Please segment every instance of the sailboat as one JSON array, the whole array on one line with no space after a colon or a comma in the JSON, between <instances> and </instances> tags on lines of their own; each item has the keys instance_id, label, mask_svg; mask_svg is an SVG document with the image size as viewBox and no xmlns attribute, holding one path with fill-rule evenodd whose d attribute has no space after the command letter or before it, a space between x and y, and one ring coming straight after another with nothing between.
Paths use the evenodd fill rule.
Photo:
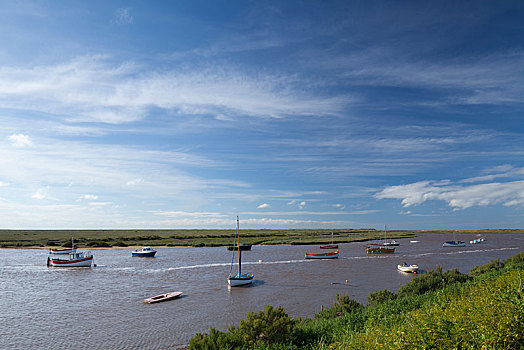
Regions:
<instances>
[{"instance_id":1,"label":"sailboat","mask_svg":"<svg viewBox=\"0 0 524 350\"><path fill-rule=\"evenodd\" d=\"M336 244L334 244L333 236L333 232L331 232L332 240L331 244L325 245L320 245L320 249L338 249L338 245Z\"/></svg>"},{"instance_id":2,"label":"sailboat","mask_svg":"<svg viewBox=\"0 0 524 350\"><path fill-rule=\"evenodd\" d=\"M230 275L228 279L228 284L232 287L246 285L252 283L254 276L253 274L242 274L241 267L241 257L242 251L240 247L239 238L239 219L237 215L237 229L235 239L235 245L237 246L238 258L238 271L236 275L231 275L231 271L233 266L233 259L231 265ZM233 253L233 257L234 259L234 251Z\"/></svg>"},{"instance_id":3,"label":"sailboat","mask_svg":"<svg viewBox=\"0 0 524 350\"><path fill-rule=\"evenodd\" d=\"M464 247L466 246L465 242L461 241L457 241L455 236L455 232L453 232L453 241L447 241L443 243L443 247Z\"/></svg>"},{"instance_id":4,"label":"sailboat","mask_svg":"<svg viewBox=\"0 0 524 350\"><path fill-rule=\"evenodd\" d=\"M387 235L387 229L385 224L385 237L384 246L399 246L399 243L397 241L393 240L388 242L386 237Z\"/></svg>"},{"instance_id":5,"label":"sailboat","mask_svg":"<svg viewBox=\"0 0 524 350\"><path fill-rule=\"evenodd\" d=\"M395 252L395 247L390 247L386 245L387 241L387 228L385 224L385 240L383 245L377 244L369 244L366 248L366 253L369 254L391 254Z\"/></svg>"}]
</instances>

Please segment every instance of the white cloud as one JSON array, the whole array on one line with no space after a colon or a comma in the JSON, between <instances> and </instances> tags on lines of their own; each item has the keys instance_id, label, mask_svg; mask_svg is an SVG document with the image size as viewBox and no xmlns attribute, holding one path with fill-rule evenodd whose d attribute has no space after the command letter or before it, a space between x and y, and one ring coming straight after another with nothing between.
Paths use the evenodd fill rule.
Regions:
<instances>
[{"instance_id":1,"label":"white cloud","mask_svg":"<svg viewBox=\"0 0 524 350\"><path fill-rule=\"evenodd\" d=\"M22 134L14 134L9 136L9 140L12 144L14 147L21 148L27 147L32 145L32 142L29 136Z\"/></svg>"},{"instance_id":2,"label":"white cloud","mask_svg":"<svg viewBox=\"0 0 524 350\"><path fill-rule=\"evenodd\" d=\"M82 196L81 195L80 199L91 200L97 200L98 198L98 196L97 195L93 195L87 194Z\"/></svg>"},{"instance_id":3,"label":"white cloud","mask_svg":"<svg viewBox=\"0 0 524 350\"><path fill-rule=\"evenodd\" d=\"M299 203L299 208L302 209L306 206L307 202L306 204L306 201L303 201Z\"/></svg>"},{"instance_id":4,"label":"white cloud","mask_svg":"<svg viewBox=\"0 0 524 350\"><path fill-rule=\"evenodd\" d=\"M392 186L385 188L376 194L376 198L383 199L400 199L403 206L408 207L421 204L429 200L439 200L444 201L451 207L455 209L464 209L476 206L488 206L498 204L502 204L506 206L524 205L524 180L502 183L497 182L481 184L467 186L463 185L456 185L449 182L427 181L423 181L406 185Z\"/></svg>"},{"instance_id":5,"label":"white cloud","mask_svg":"<svg viewBox=\"0 0 524 350\"><path fill-rule=\"evenodd\" d=\"M335 208L344 209L345 209L345 206L341 204L338 203L333 205Z\"/></svg>"},{"instance_id":6,"label":"white cloud","mask_svg":"<svg viewBox=\"0 0 524 350\"><path fill-rule=\"evenodd\" d=\"M260 205L256 208L258 209L262 209L270 207L270 205L266 203L264 203Z\"/></svg>"}]
</instances>

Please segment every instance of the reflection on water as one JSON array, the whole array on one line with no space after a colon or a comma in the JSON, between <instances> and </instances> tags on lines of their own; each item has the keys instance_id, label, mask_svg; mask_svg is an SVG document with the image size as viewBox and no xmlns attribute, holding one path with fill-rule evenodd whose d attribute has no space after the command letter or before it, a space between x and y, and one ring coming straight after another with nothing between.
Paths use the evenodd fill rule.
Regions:
<instances>
[{"instance_id":1,"label":"reflection on water","mask_svg":"<svg viewBox=\"0 0 524 350\"><path fill-rule=\"evenodd\" d=\"M247 312L263 309L267 304L282 305L291 317L303 316L312 317L323 306L332 306L337 293L347 295L363 304L370 292L383 289L396 291L415 276L396 271L397 265L405 261L411 264L418 264L422 270L430 270L439 265L446 269L456 267L462 272L467 272L473 267L498 258L505 259L523 250L524 235L485 234L486 242L461 248L444 248L441 243L449 238L438 234L423 234L415 238L399 240L401 244L393 255L365 255L365 243L339 244L340 258L329 260L304 260L304 251L315 252L316 246L254 246L252 250L243 253L243 271L255 274L254 285L243 288L227 288L227 277L230 270L231 254L226 248L160 248L155 258L131 258L131 249L94 250L96 268L46 268L47 251L0 249L0 306L2 313L0 320L0 349L38 348L117 349L139 348L144 349L167 349L186 344L195 332L208 332L211 326L223 330L245 318ZM141 299L171 291L184 291L184 298L151 305L142 303ZM459 237L466 241L475 238L473 234ZM421 242L410 243L413 239Z\"/></svg>"}]
</instances>

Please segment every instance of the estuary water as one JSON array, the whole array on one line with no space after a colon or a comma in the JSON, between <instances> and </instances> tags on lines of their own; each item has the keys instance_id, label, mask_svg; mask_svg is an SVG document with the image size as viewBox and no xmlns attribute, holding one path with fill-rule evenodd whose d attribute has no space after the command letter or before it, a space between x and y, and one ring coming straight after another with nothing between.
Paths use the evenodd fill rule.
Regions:
<instances>
[{"instance_id":1,"label":"estuary water","mask_svg":"<svg viewBox=\"0 0 524 350\"><path fill-rule=\"evenodd\" d=\"M185 345L196 332L209 332L210 327L223 330L245 318L248 312L262 310L266 305L283 306L291 317L313 317L323 306L328 307L334 303L337 293L345 294L364 304L370 292L385 289L396 291L416 276L396 271L398 263L418 264L422 270L431 270L440 264L445 270L456 267L465 274L473 267L497 258L505 259L524 250L524 234L483 234L486 242L459 248L444 248L441 243L453 237L441 234L421 234L416 237L398 240L400 244L393 255L365 255L365 243L340 244L339 260L304 260L305 252L320 252L319 246L253 246L252 251L242 252L242 271L255 274L255 281L251 287L228 288L227 281L232 257L225 247L207 248L159 248L156 258L131 258L131 249L93 249L95 268L50 268L46 267L47 251L40 249L0 249L0 349L175 349ZM141 299L171 291L181 291L185 294L179 299L151 305L142 303ZM473 234L459 234L456 238L467 242L478 237Z\"/></svg>"}]
</instances>

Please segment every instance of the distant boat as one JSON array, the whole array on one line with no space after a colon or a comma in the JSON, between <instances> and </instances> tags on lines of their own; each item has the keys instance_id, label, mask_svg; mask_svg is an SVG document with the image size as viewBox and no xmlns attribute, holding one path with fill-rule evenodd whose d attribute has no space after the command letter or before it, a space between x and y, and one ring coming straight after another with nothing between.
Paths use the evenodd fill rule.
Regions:
<instances>
[{"instance_id":1,"label":"distant boat","mask_svg":"<svg viewBox=\"0 0 524 350\"><path fill-rule=\"evenodd\" d=\"M485 242L485 239L483 238L478 238L476 239L472 240L471 239L470 244L477 244Z\"/></svg>"},{"instance_id":2,"label":"distant boat","mask_svg":"<svg viewBox=\"0 0 524 350\"><path fill-rule=\"evenodd\" d=\"M240 250L243 251L250 251L252 247L252 245L250 244L240 244ZM229 246L226 248L230 251L236 250L239 248L236 246Z\"/></svg>"},{"instance_id":3,"label":"distant boat","mask_svg":"<svg viewBox=\"0 0 524 350\"><path fill-rule=\"evenodd\" d=\"M171 300L177 298L183 294L183 292L171 292L169 293L161 294L159 295L144 299L143 302L146 303L150 304Z\"/></svg>"},{"instance_id":4,"label":"distant boat","mask_svg":"<svg viewBox=\"0 0 524 350\"><path fill-rule=\"evenodd\" d=\"M368 244L366 248L366 253L369 254L391 254L395 252L395 247L391 247L390 248L391 244L386 245L387 241L387 228L385 224L385 237L384 244Z\"/></svg>"},{"instance_id":5,"label":"distant boat","mask_svg":"<svg viewBox=\"0 0 524 350\"><path fill-rule=\"evenodd\" d=\"M457 241L455 236L455 232L453 232L453 241L447 241L443 243L443 247L465 247L466 245L466 243L462 241Z\"/></svg>"},{"instance_id":6,"label":"distant boat","mask_svg":"<svg viewBox=\"0 0 524 350\"><path fill-rule=\"evenodd\" d=\"M331 232L332 239L332 243L327 245L320 245L320 249L338 249L338 245L336 244L334 244L333 236L333 232Z\"/></svg>"},{"instance_id":7,"label":"distant boat","mask_svg":"<svg viewBox=\"0 0 524 350\"><path fill-rule=\"evenodd\" d=\"M387 228L385 224L385 237L384 244L382 245L387 246L399 246L399 243L397 241L393 240L388 242L387 239Z\"/></svg>"},{"instance_id":8,"label":"distant boat","mask_svg":"<svg viewBox=\"0 0 524 350\"><path fill-rule=\"evenodd\" d=\"M412 264L410 265L405 262L403 264L399 264L398 266L398 270L404 272L412 273L416 273L417 272L419 268L418 265L414 264Z\"/></svg>"},{"instance_id":9,"label":"distant boat","mask_svg":"<svg viewBox=\"0 0 524 350\"><path fill-rule=\"evenodd\" d=\"M306 252L305 255L305 259L333 259L338 258L339 252L339 250L338 250L334 252L333 252L322 253L316 254Z\"/></svg>"},{"instance_id":10,"label":"distant boat","mask_svg":"<svg viewBox=\"0 0 524 350\"><path fill-rule=\"evenodd\" d=\"M239 219L237 215L237 229L235 239L238 255L238 271L236 275L231 275L232 267L233 267L234 253L235 252L233 249L233 256L231 264L230 275L228 279L228 283L230 287L240 286L244 285L251 284L254 278L254 274L242 274L241 267L241 251L239 240Z\"/></svg>"},{"instance_id":11,"label":"distant boat","mask_svg":"<svg viewBox=\"0 0 524 350\"><path fill-rule=\"evenodd\" d=\"M157 251L153 249L150 247L144 247L139 250L136 250L132 251L132 256L135 257L154 257Z\"/></svg>"},{"instance_id":12,"label":"distant boat","mask_svg":"<svg viewBox=\"0 0 524 350\"><path fill-rule=\"evenodd\" d=\"M50 253L51 256L48 256L47 261L47 266L60 267L91 267L93 263L93 255L89 252L77 252L75 248L72 248L69 254L64 253L60 253L60 257L54 257L55 253ZM72 247L74 247L74 243L72 238ZM67 254L67 257L63 256Z\"/></svg>"},{"instance_id":13,"label":"distant boat","mask_svg":"<svg viewBox=\"0 0 524 350\"><path fill-rule=\"evenodd\" d=\"M49 252L49 254L67 254L74 253L76 250L76 248L71 248L59 249L55 249L51 248Z\"/></svg>"}]
</instances>

